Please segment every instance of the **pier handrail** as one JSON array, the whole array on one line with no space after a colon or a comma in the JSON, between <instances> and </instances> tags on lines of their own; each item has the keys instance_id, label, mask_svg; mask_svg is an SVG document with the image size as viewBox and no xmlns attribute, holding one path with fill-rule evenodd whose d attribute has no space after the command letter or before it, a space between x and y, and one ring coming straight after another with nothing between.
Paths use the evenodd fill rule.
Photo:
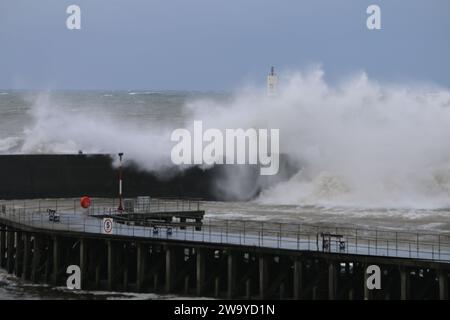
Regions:
<instances>
[{"instance_id":1,"label":"pier handrail","mask_svg":"<svg viewBox=\"0 0 450 320\"><path fill-rule=\"evenodd\" d=\"M115 223L116 234L124 236L223 243L250 246L268 247L295 250L323 251L322 239L318 239L317 234L337 234L345 238L345 248L332 244L327 252L413 258L436 261L450 262L450 233L396 231L383 229L357 228L335 226L331 227L314 225L273 222L268 221L228 220L216 218L205 218L200 230L190 223L183 222L173 223L158 222L153 226L140 226ZM80 210L76 213L69 208L55 202L55 209L60 215L60 222L54 222L48 221L47 206L22 206L17 203L0 202L0 219L4 219L28 226L37 227L42 229L68 231L79 231L87 233L102 233L100 219L84 214ZM154 228L159 228L157 233Z\"/></svg>"}]
</instances>

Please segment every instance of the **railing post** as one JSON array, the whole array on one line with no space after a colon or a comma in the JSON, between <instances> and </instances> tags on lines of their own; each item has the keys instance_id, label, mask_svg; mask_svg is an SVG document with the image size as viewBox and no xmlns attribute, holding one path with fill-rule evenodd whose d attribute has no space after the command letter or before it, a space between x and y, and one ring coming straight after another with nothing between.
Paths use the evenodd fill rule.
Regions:
<instances>
[{"instance_id":1,"label":"railing post","mask_svg":"<svg viewBox=\"0 0 450 320\"><path fill-rule=\"evenodd\" d=\"M226 220L226 242L228 242L228 229L229 225L228 227L229 220Z\"/></svg>"},{"instance_id":2,"label":"railing post","mask_svg":"<svg viewBox=\"0 0 450 320\"><path fill-rule=\"evenodd\" d=\"M378 250L377 251L378 237L378 231L376 228L375 233L376 233L375 242L375 254L377 254Z\"/></svg>"},{"instance_id":3,"label":"railing post","mask_svg":"<svg viewBox=\"0 0 450 320\"><path fill-rule=\"evenodd\" d=\"M263 244L264 228L264 223L262 220L261 225L261 231L260 240L260 244L258 245L262 246Z\"/></svg>"},{"instance_id":4,"label":"railing post","mask_svg":"<svg viewBox=\"0 0 450 320\"><path fill-rule=\"evenodd\" d=\"M440 261L441 251L441 244L440 235L438 235L438 258Z\"/></svg>"},{"instance_id":5,"label":"railing post","mask_svg":"<svg viewBox=\"0 0 450 320\"><path fill-rule=\"evenodd\" d=\"M419 235L417 232L417 259L419 256Z\"/></svg>"},{"instance_id":6,"label":"railing post","mask_svg":"<svg viewBox=\"0 0 450 320\"><path fill-rule=\"evenodd\" d=\"M281 248L282 244L282 223L280 223L279 242L279 248Z\"/></svg>"},{"instance_id":7,"label":"railing post","mask_svg":"<svg viewBox=\"0 0 450 320\"><path fill-rule=\"evenodd\" d=\"M211 220L209 217L208 221L209 227L208 226L209 232L209 241L211 241Z\"/></svg>"},{"instance_id":8,"label":"railing post","mask_svg":"<svg viewBox=\"0 0 450 320\"><path fill-rule=\"evenodd\" d=\"M395 232L396 242L396 256L398 256L398 232Z\"/></svg>"}]
</instances>

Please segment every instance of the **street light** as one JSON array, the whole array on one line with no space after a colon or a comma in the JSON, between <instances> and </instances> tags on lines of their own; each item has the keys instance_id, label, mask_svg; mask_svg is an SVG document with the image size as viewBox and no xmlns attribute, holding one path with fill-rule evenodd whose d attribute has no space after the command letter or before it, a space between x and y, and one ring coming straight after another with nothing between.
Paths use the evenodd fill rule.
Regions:
<instances>
[{"instance_id":1,"label":"street light","mask_svg":"<svg viewBox=\"0 0 450 320\"><path fill-rule=\"evenodd\" d=\"M122 213L123 211L123 206L122 187L122 158L124 154L125 153L121 153L117 154L119 155L119 204L118 209L119 213Z\"/></svg>"}]
</instances>

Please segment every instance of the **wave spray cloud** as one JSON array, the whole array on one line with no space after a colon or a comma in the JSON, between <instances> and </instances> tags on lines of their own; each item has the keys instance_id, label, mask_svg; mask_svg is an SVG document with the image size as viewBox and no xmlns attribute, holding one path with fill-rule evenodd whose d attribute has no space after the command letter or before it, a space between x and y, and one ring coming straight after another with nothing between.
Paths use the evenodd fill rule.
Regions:
<instances>
[{"instance_id":1,"label":"wave spray cloud","mask_svg":"<svg viewBox=\"0 0 450 320\"><path fill-rule=\"evenodd\" d=\"M190 165L194 164L198 165L231 164L243 164L261 165L260 172L261 175L274 175L278 173L279 167L279 129L261 129L257 130L252 128L246 130L242 129L224 129L225 133L218 129L212 128L206 129L203 133L203 126L202 121L194 121L193 128L193 136L188 129L175 129L171 136L171 140L178 143L172 148L171 155L172 162L176 165Z\"/></svg>"}]
</instances>

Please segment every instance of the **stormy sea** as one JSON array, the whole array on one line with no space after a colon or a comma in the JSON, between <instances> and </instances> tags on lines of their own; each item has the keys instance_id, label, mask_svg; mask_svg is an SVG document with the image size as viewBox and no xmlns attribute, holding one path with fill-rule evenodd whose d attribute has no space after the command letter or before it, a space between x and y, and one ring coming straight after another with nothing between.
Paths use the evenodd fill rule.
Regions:
<instances>
[{"instance_id":1,"label":"stormy sea","mask_svg":"<svg viewBox=\"0 0 450 320\"><path fill-rule=\"evenodd\" d=\"M248 186L245 174L231 175L222 181L221 198L228 201L201 203L209 218L340 225L412 231L450 232L450 91L437 87L420 85L382 84L371 80L364 74L358 74L338 83L327 83L322 70L315 70L308 73L295 73L285 80L276 96L268 97L263 87L251 86L231 92L143 91L26 91L0 90L0 154L43 153L110 153L123 152L144 170L168 172L173 165L170 161L171 132L178 128L191 128L194 120L202 120L204 126L221 130L228 128L275 128L280 130L280 152L288 156L298 169L282 179L272 179L260 186ZM28 284L0 270L0 299L160 299L177 297L106 292L72 292L62 288ZM256 187L262 190L254 199L243 201Z\"/></svg>"}]
</instances>

